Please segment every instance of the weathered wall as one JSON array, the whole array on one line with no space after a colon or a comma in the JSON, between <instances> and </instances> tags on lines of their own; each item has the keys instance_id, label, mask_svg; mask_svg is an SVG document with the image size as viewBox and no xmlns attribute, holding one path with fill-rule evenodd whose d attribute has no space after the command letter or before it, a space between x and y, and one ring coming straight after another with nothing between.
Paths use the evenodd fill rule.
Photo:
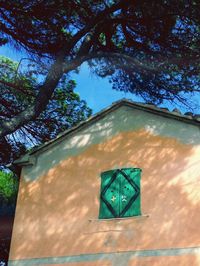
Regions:
<instances>
[{"instance_id":1,"label":"weathered wall","mask_svg":"<svg viewBox=\"0 0 200 266\"><path fill-rule=\"evenodd\" d=\"M23 168L13 232L10 255L10 260L17 260L9 265L45 265L54 262L52 258L60 265L132 265L149 265L160 266L165 258L175 262L168 265L200 265L198 258L200 242L199 228L200 214L200 194L199 190L200 178L200 133L198 127L175 120L157 116L148 112L135 110L129 107L121 107L90 126L67 138L60 143L49 146L47 150L37 154L36 166L27 166ZM142 213L149 215L138 218L120 219L103 221L98 220L100 183L99 173L106 170L121 167L142 167L141 198ZM129 252L142 251L149 250L152 252L138 256ZM155 257L154 250L162 250ZM119 253L122 260L116 258L115 254ZM102 254L96 257L90 256L97 253ZM81 258L81 254L91 254ZM187 250L193 246L191 253ZM41 259L27 261L27 259ZM19 259L26 259L23 263ZM97 263L100 259L102 264ZM170 250L175 250L172 254ZM60 257L64 257L61 262ZM41 258L49 258L45 260Z\"/></svg>"}]
</instances>

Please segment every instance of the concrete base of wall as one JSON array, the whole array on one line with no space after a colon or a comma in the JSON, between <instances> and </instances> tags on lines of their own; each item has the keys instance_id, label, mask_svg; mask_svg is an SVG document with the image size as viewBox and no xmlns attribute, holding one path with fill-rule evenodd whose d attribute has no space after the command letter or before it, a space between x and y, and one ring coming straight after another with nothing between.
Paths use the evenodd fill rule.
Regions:
<instances>
[{"instance_id":1,"label":"concrete base of wall","mask_svg":"<svg viewBox=\"0 0 200 266\"><path fill-rule=\"evenodd\" d=\"M188 266L200 266L200 247L190 247L188 248L175 248L169 249L149 250L145 250L122 252L108 253L88 254L84 254L76 256L51 257L47 258L38 258L9 261L8 266L38 266L47 265L56 266L60 265L79 266L114 266L134 266L138 265L143 266L143 265L160 266L164 266L168 265L173 266L173 265Z\"/></svg>"}]
</instances>

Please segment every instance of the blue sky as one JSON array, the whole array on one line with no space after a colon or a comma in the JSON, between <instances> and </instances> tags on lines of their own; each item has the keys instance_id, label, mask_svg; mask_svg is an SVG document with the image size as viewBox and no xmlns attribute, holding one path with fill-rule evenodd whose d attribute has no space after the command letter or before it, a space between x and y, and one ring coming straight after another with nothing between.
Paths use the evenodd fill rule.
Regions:
<instances>
[{"instance_id":1,"label":"blue sky","mask_svg":"<svg viewBox=\"0 0 200 266\"><path fill-rule=\"evenodd\" d=\"M100 78L91 73L87 66L87 63L83 63L78 74L72 74L71 77L76 80L77 86L75 90L80 95L81 99L85 99L89 107L93 110L93 114L107 107L116 101L120 99L125 98L133 100L133 101L142 102L142 99L139 98L130 93L119 92L112 89L112 85L107 78ZM0 55L8 57L14 60L19 61L24 56L24 52L23 54L16 50L12 47L6 46L2 46L0 49ZM177 106L167 103L161 106L166 107L171 110L176 107L183 112L188 111L183 107ZM199 107L195 108L194 106L193 112L200 113ZM199 103L199 98L196 97L196 102Z\"/></svg>"},{"instance_id":2,"label":"blue sky","mask_svg":"<svg viewBox=\"0 0 200 266\"><path fill-rule=\"evenodd\" d=\"M132 94L113 90L112 88L112 84L110 83L109 82L107 78L100 78L91 73L88 67L87 68L87 63L84 63L81 67L80 71L78 74L74 74L73 77L76 81L77 83L76 92L78 92L81 98L85 100L93 111L93 113L97 112L106 107L107 107L117 100L124 98L132 99L134 101L141 101L140 99L136 97Z\"/></svg>"}]
</instances>

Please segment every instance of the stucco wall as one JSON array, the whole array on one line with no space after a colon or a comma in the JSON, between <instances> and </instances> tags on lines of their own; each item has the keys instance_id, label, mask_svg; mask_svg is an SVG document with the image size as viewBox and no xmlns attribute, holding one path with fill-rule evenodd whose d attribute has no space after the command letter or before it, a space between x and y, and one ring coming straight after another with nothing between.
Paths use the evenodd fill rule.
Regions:
<instances>
[{"instance_id":1,"label":"stucco wall","mask_svg":"<svg viewBox=\"0 0 200 266\"><path fill-rule=\"evenodd\" d=\"M162 250L196 248L195 254L180 253L188 262L188 256L191 265L196 265L200 243L199 229L200 213L200 194L199 190L200 178L200 134L199 127L128 107L121 107L95 123L70 136L61 142L52 145L42 152L38 152L35 159L36 165L23 167L15 219L10 254L10 260L68 257L83 254L108 254L147 250ZM99 175L102 171L122 167L137 167L142 168L141 196L143 217L136 218L102 221L98 220L100 183ZM149 253L148 257L151 263L142 262L138 265L169 265L158 262L158 256L152 260ZM136 265L138 258L131 258L123 265ZM108 257L103 265L107 265L113 260ZM174 265L187 265L175 263ZM80 265L76 261L74 265ZM160 258L164 256L161 252ZM116 263L111 265L121 265Z\"/></svg>"}]
</instances>

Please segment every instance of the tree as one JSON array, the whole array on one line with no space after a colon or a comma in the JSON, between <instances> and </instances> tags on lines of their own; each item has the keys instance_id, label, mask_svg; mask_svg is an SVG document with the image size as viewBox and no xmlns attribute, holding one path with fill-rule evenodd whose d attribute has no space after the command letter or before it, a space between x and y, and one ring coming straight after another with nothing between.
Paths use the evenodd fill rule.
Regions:
<instances>
[{"instance_id":1,"label":"tree","mask_svg":"<svg viewBox=\"0 0 200 266\"><path fill-rule=\"evenodd\" d=\"M56 137L57 134L75 125L90 116L91 112L91 109L87 107L85 101L81 100L78 95L74 92L75 85L76 85L74 80L70 80L65 76L63 76L55 90L46 108L37 118L26 123L13 133L0 139L1 148L0 153L0 164L4 165L14 160L22 153L34 146L42 143ZM25 70L20 70L20 64L4 57L0 57L0 74L1 78L0 83L0 119L4 121L8 121L14 116L22 111L29 105L33 103L38 93L38 86L37 88L38 81L36 77L40 76L42 80L42 73L39 69L35 70L34 63L28 62L28 65Z\"/></svg>"},{"instance_id":2,"label":"tree","mask_svg":"<svg viewBox=\"0 0 200 266\"><path fill-rule=\"evenodd\" d=\"M0 232L0 266L7 265L6 262L8 258L10 242L11 235L15 209L16 199L18 188L18 181L16 177L13 174L0 171L0 221L1 225Z\"/></svg>"},{"instance_id":3,"label":"tree","mask_svg":"<svg viewBox=\"0 0 200 266\"><path fill-rule=\"evenodd\" d=\"M12 115L9 121L1 121L0 132L0 138L14 132L30 121L36 119L46 108L59 82L63 76L78 68L83 62L87 61L93 72L100 76L109 76L115 89L129 91L141 96L146 100L159 104L166 100L171 101L177 101L187 103L186 99L192 92L199 92L199 45L200 23L199 13L200 3L196 1L170 0L152 1L122 0L88 1L68 0L35 1L28 2L24 0L16 1L10 1L2 0L0 6L0 25L1 33L0 40L2 44L8 42L25 49L40 63L47 64L43 71L46 77L42 83L37 86L37 93L33 102ZM19 85L15 89L22 89Z\"/></svg>"},{"instance_id":4,"label":"tree","mask_svg":"<svg viewBox=\"0 0 200 266\"><path fill-rule=\"evenodd\" d=\"M15 204L18 188L18 180L14 176L12 173L7 173L3 171L0 171L0 208L5 205L10 205ZM2 214L2 208L1 210L1 216Z\"/></svg>"}]
</instances>

